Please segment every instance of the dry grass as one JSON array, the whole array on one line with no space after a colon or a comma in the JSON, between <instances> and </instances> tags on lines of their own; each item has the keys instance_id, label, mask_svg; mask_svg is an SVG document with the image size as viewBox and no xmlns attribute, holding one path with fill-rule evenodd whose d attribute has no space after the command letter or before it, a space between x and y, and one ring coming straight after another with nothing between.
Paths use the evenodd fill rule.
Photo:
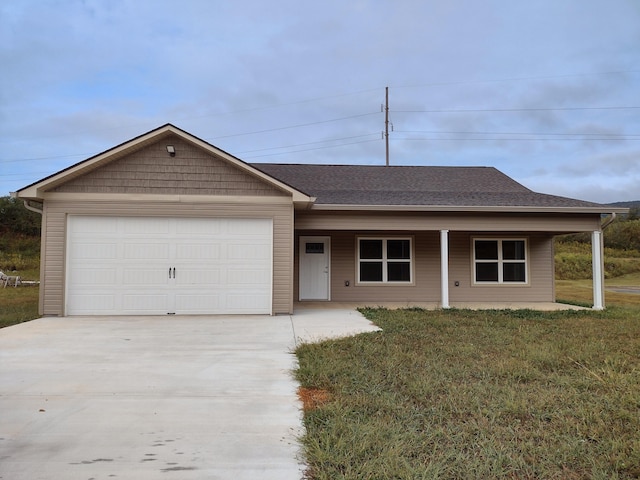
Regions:
<instances>
[{"instance_id":1,"label":"dry grass","mask_svg":"<svg viewBox=\"0 0 640 480\"><path fill-rule=\"evenodd\" d=\"M312 388L299 387L297 394L303 405L303 410L306 412L320 407L332 400L332 396L330 392L324 389Z\"/></svg>"}]
</instances>

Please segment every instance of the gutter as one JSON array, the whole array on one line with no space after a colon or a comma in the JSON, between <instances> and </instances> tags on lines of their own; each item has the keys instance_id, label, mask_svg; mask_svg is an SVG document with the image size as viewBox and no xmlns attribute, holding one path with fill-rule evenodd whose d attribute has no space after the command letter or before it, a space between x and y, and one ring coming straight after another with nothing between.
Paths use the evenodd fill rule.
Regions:
<instances>
[{"instance_id":1,"label":"gutter","mask_svg":"<svg viewBox=\"0 0 640 480\"><path fill-rule=\"evenodd\" d=\"M629 209L627 208L606 209L597 207L556 207L534 206L479 206L459 205L455 206L447 205L372 205L350 204L318 204L316 203L311 206L311 210L322 211L369 211L388 212L392 211L437 212L461 212L510 213L584 213L601 214L610 212L615 213L627 213Z\"/></svg>"},{"instance_id":2,"label":"gutter","mask_svg":"<svg viewBox=\"0 0 640 480\"><path fill-rule=\"evenodd\" d=\"M43 210L30 205L28 200L23 198L23 202L26 209L35 213L37 213L41 215L43 214ZM17 199L18 197L17 192L10 192L10 196Z\"/></svg>"}]
</instances>

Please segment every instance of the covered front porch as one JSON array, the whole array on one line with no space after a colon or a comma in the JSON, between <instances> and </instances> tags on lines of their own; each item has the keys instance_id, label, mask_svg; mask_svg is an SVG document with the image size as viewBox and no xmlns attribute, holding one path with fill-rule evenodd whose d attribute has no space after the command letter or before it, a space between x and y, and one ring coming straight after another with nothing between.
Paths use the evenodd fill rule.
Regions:
<instances>
[{"instance_id":1,"label":"covered front porch","mask_svg":"<svg viewBox=\"0 0 640 480\"><path fill-rule=\"evenodd\" d=\"M556 303L554 261L554 237L565 233L590 232L593 246L593 309L604 309L604 286L602 233L599 215L521 215L453 214L418 212L389 214L353 212L330 215L296 212L296 243L294 297L297 307L316 302L344 307L383 306L390 308L418 307L423 308L515 309L555 310L584 308ZM312 257L316 263L315 270L307 268ZM322 253L324 260L317 262Z\"/></svg>"}]
</instances>

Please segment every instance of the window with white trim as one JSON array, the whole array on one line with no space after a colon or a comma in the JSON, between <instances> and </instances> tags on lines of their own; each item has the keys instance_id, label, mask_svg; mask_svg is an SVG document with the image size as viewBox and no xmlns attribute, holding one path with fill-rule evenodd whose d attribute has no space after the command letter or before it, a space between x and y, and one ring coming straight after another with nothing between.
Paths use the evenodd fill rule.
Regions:
<instances>
[{"instance_id":1,"label":"window with white trim","mask_svg":"<svg viewBox=\"0 0 640 480\"><path fill-rule=\"evenodd\" d=\"M500 284L522 284L527 283L527 244L526 239L489 239L475 238L473 242L474 274L474 283L479 284L489 283Z\"/></svg>"},{"instance_id":2,"label":"window with white trim","mask_svg":"<svg viewBox=\"0 0 640 480\"><path fill-rule=\"evenodd\" d=\"M385 283L389 284L412 283L412 238L368 238L360 237L358 241L358 251L357 255L358 265L358 283Z\"/></svg>"}]
</instances>

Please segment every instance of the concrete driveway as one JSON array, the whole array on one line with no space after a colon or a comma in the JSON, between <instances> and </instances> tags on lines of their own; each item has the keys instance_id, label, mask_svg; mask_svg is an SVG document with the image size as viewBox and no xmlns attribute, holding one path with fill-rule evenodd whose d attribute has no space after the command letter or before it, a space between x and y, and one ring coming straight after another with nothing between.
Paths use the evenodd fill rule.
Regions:
<instances>
[{"instance_id":1,"label":"concrete driveway","mask_svg":"<svg viewBox=\"0 0 640 480\"><path fill-rule=\"evenodd\" d=\"M296 438L302 432L300 407L291 371L296 367L295 356L291 353L297 342L375 330L374 326L353 310L301 310L292 316L97 317L45 318L0 330L0 480L63 479L67 480L136 479L300 479L304 468Z\"/></svg>"}]
</instances>

